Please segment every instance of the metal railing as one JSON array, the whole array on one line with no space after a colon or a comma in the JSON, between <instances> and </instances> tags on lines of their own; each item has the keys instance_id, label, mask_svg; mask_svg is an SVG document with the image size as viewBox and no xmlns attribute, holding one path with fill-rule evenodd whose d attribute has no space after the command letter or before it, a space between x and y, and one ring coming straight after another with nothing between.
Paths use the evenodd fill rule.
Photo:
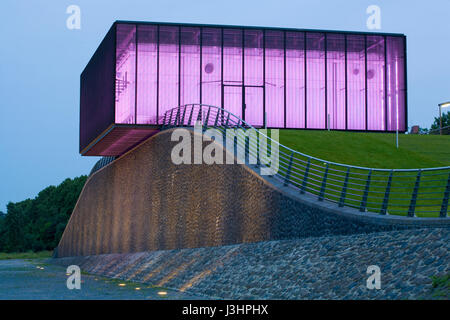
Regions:
<instances>
[{"instance_id":1,"label":"metal railing","mask_svg":"<svg viewBox=\"0 0 450 320\"><path fill-rule=\"evenodd\" d=\"M444 127L430 130L426 133L430 134L437 135L441 134L441 130L442 131L442 135L450 135L450 126L446 126Z\"/></svg>"},{"instance_id":2,"label":"metal railing","mask_svg":"<svg viewBox=\"0 0 450 320\"><path fill-rule=\"evenodd\" d=\"M105 156L98 160L93 167L90 172L89 175L90 176L99 170L115 160L116 157L114 156Z\"/></svg>"},{"instance_id":3,"label":"metal railing","mask_svg":"<svg viewBox=\"0 0 450 320\"><path fill-rule=\"evenodd\" d=\"M259 136L259 141L265 138L269 151L271 143L275 143L279 150L279 171L272 176L287 186L295 189L300 193L308 193L316 196L319 201L327 200L336 203L341 207L346 206L355 208L362 212L370 211L385 214L431 217L447 217L450 188L450 167L411 169L389 169L371 168L348 165L325 160L304 154L285 146L233 114L224 109L214 106L202 104L188 104L168 110L160 119L162 130L174 127L184 127L193 126L196 121L200 121L204 131L209 128L214 128L222 132L229 128L254 129ZM261 143L254 143L247 135L234 140L235 147L245 148L246 158L251 156L259 160L257 165L261 165L259 159Z\"/></svg>"}]
</instances>

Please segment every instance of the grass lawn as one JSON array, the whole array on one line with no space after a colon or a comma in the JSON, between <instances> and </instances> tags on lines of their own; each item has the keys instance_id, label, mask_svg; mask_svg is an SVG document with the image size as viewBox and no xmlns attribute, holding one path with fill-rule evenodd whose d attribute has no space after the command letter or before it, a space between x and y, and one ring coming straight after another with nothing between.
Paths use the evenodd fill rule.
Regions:
<instances>
[{"instance_id":1,"label":"grass lawn","mask_svg":"<svg viewBox=\"0 0 450 320\"><path fill-rule=\"evenodd\" d=\"M450 135L417 135L399 134L399 150L395 145L395 134L329 131L291 130L280 130L280 143L300 152L330 161L359 166L378 168L421 168L445 166L450 166Z\"/></svg>"},{"instance_id":2,"label":"grass lawn","mask_svg":"<svg viewBox=\"0 0 450 320\"><path fill-rule=\"evenodd\" d=\"M17 259L35 259L50 258L54 252L50 251L41 251L37 252L27 251L29 252L24 252L8 253L0 252L0 260Z\"/></svg>"},{"instance_id":3,"label":"grass lawn","mask_svg":"<svg viewBox=\"0 0 450 320\"><path fill-rule=\"evenodd\" d=\"M432 297L434 299L439 299L446 300L450 299L450 274L449 274L439 277L433 276L432 278L433 282Z\"/></svg>"},{"instance_id":4,"label":"grass lawn","mask_svg":"<svg viewBox=\"0 0 450 320\"><path fill-rule=\"evenodd\" d=\"M372 168L395 169L403 169L426 168L450 166L450 136L428 135L415 135L399 134L399 149L395 145L395 134L377 133L329 131L280 130L280 143L294 150L325 160L345 164ZM435 217L439 214L448 177L448 172L442 171L427 171L422 173L419 186L415 212L416 216ZM410 205L417 176L417 172L397 172L393 175L387 210L389 214L406 215ZM369 211L380 212L382 205L389 176L389 172L381 172L373 171L365 208ZM362 205L363 191L366 187L368 171L353 168L350 172L345 200L346 205L358 208ZM324 197L332 201L339 202L343 188L346 168L330 164ZM305 187L307 192L319 195L325 170L325 164L319 161L313 160ZM296 155L293 159L293 167L290 173L290 182L298 187L305 183L303 179L306 168L306 158ZM280 162L279 174L284 175L288 172L288 155L284 155L285 160Z\"/></svg>"}]
</instances>

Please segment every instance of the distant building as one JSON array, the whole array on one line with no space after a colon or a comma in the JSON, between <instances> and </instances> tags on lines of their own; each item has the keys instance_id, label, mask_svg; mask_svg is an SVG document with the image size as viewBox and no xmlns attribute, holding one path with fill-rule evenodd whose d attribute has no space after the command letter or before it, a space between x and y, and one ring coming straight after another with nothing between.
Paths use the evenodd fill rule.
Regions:
<instances>
[{"instance_id":1,"label":"distant building","mask_svg":"<svg viewBox=\"0 0 450 320\"><path fill-rule=\"evenodd\" d=\"M415 125L411 127L410 134L418 134L420 133L420 129L418 125Z\"/></svg>"}]
</instances>

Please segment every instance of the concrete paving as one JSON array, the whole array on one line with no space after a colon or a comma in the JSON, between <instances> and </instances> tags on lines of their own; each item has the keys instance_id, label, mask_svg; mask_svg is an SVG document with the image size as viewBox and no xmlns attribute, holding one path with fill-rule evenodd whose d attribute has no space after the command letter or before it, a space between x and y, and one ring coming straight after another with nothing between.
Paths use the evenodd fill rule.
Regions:
<instances>
[{"instance_id":1,"label":"concrete paving","mask_svg":"<svg viewBox=\"0 0 450 320\"><path fill-rule=\"evenodd\" d=\"M92 300L117 299L131 299L135 300L152 299L200 299L198 297L172 290L138 283L106 278L101 277L84 273L81 274L81 290L74 289L69 290L66 284L68 277L65 267L46 263L45 259L38 259L36 260L0 260L0 300L36 300L40 299L51 300L94 299Z\"/></svg>"}]
</instances>

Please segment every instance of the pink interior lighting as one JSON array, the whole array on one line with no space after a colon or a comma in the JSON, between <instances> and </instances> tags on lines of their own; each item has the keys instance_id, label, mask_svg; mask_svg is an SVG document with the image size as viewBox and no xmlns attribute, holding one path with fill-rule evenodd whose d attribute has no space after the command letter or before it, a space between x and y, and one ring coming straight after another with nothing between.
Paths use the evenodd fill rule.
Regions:
<instances>
[{"instance_id":1,"label":"pink interior lighting","mask_svg":"<svg viewBox=\"0 0 450 320\"><path fill-rule=\"evenodd\" d=\"M96 117L104 117L108 111L115 124L154 126L160 125L165 112L180 105L200 103L222 107L256 127L313 129L388 131L406 131L405 37L400 35L364 34L286 30L263 28L247 28L134 23L117 23L101 45L106 48L115 47L114 59L115 81L114 88L102 90L101 95L114 94L114 108L110 111L102 107L97 116L90 116L99 101L108 100L97 96L101 90L91 91L84 83L93 88L96 63L109 53L98 51L82 75L82 111L82 123L83 149L108 127ZM94 128L97 122L105 128Z\"/></svg>"}]
</instances>

